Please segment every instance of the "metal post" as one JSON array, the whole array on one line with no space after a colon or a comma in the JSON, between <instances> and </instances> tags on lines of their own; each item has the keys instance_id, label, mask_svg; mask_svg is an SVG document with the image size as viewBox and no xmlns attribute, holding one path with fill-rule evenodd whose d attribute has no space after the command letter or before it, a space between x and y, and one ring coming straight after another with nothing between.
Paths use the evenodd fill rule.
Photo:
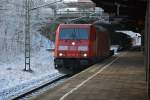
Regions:
<instances>
[{"instance_id":1,"label":"metal post","mask_svg":"<svg viewBox=\"0 0 150 100\"><path fill-rule=\"evenodd\" d=\"M147 9L148 7L147 18L147 37L148 35L147 42L147 55L148 53L147 57L148 55L147 60L148 74L148 100L150 99L150 94L149 96L150 90L150 1L148 0L147 1L148 5Z\"/></svg>"},{"instance_id":2,"label":"metal post","mask_svg":"<svg viewBox=\"0 0 150 100\"><path fill-rule=\"evenodd\" d=\"M145 41L144 45L145 49L144 48L145 52L145 61L146 73L147 87L147 100L149 100L150 98L150 94L149 96L150 90L150 1L148 0L147 1L147 8L145 22Z\"/></svg>"},{"instance_id":3,"label":"metal post","mask_svg":"<svg viewBox=\"0 0 150 100\"><path fill-rule=\"evenodd\" d=\"M31 54L30 55L31 51L30 34L30 15L31 11L42 8L43 7L44 7L54 4L58 2L62 2L62 0L57 1L55 0L56 1L48 4L33 8L31 8L31 4L32 0L25 0L25 66L24 71L27 71L32 72L31 67L30 60L31 60L30 58Z\"/></svg>"},{"instance_id":4,"label":"metal post","mask_svg":"<svg viewBox=\"0 0 150 100\"><path fill-rule=\"evenodd\" d=\"M115 1L116 8L117 6L116 11L116 15L119 16L120 14L120 4L116 2Z\"/></svg>"},{"instance_id":5,"label":"metal post","mask_svg":"<svg viewBox=\"0 0 150 100\"><path fill-rule=\"evenodd\" d=\"M69 21L69 16L67 18L67 24L69 24L69 23L70 19ZM68 8L67 11L67 15L69 15L69 10Z\"/></svg>"},{"instance_id":6,"label":"metal post","mask_svg":"<svg viewBox=\"0 0 150 100\"><path fill-rule=\"evenodd\" d=\"M120 4L117 4L117 16L121 15L120 14Z\"/></svg>"},{"instance_id":7,"label":"metal post","mask_svg":"<svg viewBox=\"0 0 150 100\"><path fill-rule=\"evenodd\" d=\"M148 21L147 23L148 19L148 10L147 8L145 19L145 28L144 41L144 63L146 74L146 79L148 82L148 71L147 58L148 57L147 50L147 46L148 34L147 35L148 31L147 28L148 30L148 23L147 25Z\"/></svg>"},{"instance_id":8,"label":"metal post","mask_svg":"<svg viewBox=\"0 0 150 100\"><path fill-rule=\"evenodd\" d=\"M25 66L24 71L32 71L30 65L30 8L31 4L30 6L30 0L26 0L25 2L26 8L25 24Z\"/></svg>"},{"instance_id":9,"label":"metal post","mask_svg":"<svg viewBox=\"0 0 150 100\"><path fill-rule=\"evenodd\" d=\"M54 10L54 16L56 19L57 9L56 11L57 7L57 1L55 0L56 4L56 8L55 6L53 10Z\"/></svg>"}]
</instances>

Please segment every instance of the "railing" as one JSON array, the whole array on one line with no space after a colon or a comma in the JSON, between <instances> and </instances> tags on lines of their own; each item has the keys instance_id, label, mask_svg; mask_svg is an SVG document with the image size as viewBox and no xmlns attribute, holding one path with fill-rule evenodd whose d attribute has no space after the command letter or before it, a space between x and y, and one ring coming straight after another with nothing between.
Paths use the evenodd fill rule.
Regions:
<instances>
[{"instance_id":1,"label":"railing","mask_svg":"<svg viewBox=\"0 0 150 100\"><path fill-rule=\"evenodd\" d=\"M91 14L95 15L96 16L101 16L102 14L102 12L88 11L57 11L56 15L58 16L67 17L72 17L70 16L74 17L78 16L76 17L81 16L86 16ZM94 13L95 14L93 14L93 13Z\"/></svg>"},{"instance_id":2,"label":"railing","mask_svg":"<svg viewBox=\"0 0 150 100\"><path fill-rule=\"evenodd\" d=\"M60 17L66 18L75 18L73 20L76 20L81 19L86 17L93 18L97 18L102 21L104 22L108 22L109 24L109 15L106 14L101 11L57 11L56 15ZM71 20L73 19L69 19Z\"/></svg>"}]
</instances>

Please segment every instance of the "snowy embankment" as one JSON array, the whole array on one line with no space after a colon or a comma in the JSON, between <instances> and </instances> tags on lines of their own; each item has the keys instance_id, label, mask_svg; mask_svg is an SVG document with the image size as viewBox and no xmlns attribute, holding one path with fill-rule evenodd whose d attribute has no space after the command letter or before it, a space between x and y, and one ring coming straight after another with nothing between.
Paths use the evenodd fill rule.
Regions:
<instances>
[{"instance_id":1,"label":"snowy embankment","mask_svg":"<svg viewBox=\"0 0 150 100\"><path fill-rule=\"evenodd\" d=\"M44 37L39 34L42 38L41 46L39 47L37 51L32 53L31 64L31 70L32 68L33 72L27 72L23 71L24 67L24 55L21 55L17 57L14 57L14 58L13 62L1 63L0 64L0 99L11 99L9 98L13 95L15 95L21 92L41 84L41 83L46 81L52 79L52 80L56 78L60 75L57 70L54 69L53 62L53 53L46 50L51 47L48 47L49 41ZM34 39L34 43L39 41L38 40L37 38L36 41ZM40 38L39 40L41 40Z\"/></svg>"},{"instance_id":2,"label":"snowy embankment","mask_svg":"<svg viewBox=\"0 0 150 100\"><path fill-rule=\"evenodd\" d=\"M23 71L24 67L24 49L25 51L24 44L24 39L25 35L24 30L24 21L25 17L24 0L0 0L0 52L0 100L9 100L12 95L16 95L16 93L18 93L34 86L36 86L42 82L42 81L46 81L48 79L53 79L59 76L60 75L57 70L54 69L53 62L53 53L49 51L46 50L50 48L54 48L54 47L53 43L43 36L36 30L41 27L39 23L47 22L47 17L48 19L50 15L51 17L50 8L47 12L43 11L45 9L40 9L32 12L31 19L31 39L32 43L31 50L32 50L31 55L31 68L34 72L27 72ZM43 0L32 0L35 2L41 4L45 1ZM41 12L45 12L44 14Z\"/></svg>"}]
</instances>

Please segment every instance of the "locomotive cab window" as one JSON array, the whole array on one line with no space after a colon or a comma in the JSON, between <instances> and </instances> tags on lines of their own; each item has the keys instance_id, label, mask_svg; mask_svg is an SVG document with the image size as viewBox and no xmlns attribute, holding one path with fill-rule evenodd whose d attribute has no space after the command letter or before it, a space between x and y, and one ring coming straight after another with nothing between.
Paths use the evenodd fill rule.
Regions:
<instances>
[{"instance_id":1,"label":"locomotive cab window","mask_svg":"<svg viewBox=\"0 0 150 100\"><path fill-rule=\"evenodd\" d=\"M89 35L89 30L85 28L63 28L65 29L61 29L60 32L60 39L70 39L81 40L84 39L82 40L88 39Z\"/></svg>"}]
</instances>

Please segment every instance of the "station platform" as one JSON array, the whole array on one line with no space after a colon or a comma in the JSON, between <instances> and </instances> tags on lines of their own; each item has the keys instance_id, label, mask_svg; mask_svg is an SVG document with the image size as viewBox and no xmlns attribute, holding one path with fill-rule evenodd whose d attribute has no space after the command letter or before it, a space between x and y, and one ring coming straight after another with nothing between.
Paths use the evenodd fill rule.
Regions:
<instances>
[{"instance_id":1,"label":"station platform","mask_svg":"<svg viewBox=\"0 0 150 100\"><path fill-rule=\"evenodd\" d=\"M98 64L96 64L76 75L72 77L63 83L45 92L45 93L40 95L33 98L31 99L36 100L146 100L147 92L147 87L145 79L144 57L141 52L123 52L106 60Z\"/></svg>"}]
</instances>

